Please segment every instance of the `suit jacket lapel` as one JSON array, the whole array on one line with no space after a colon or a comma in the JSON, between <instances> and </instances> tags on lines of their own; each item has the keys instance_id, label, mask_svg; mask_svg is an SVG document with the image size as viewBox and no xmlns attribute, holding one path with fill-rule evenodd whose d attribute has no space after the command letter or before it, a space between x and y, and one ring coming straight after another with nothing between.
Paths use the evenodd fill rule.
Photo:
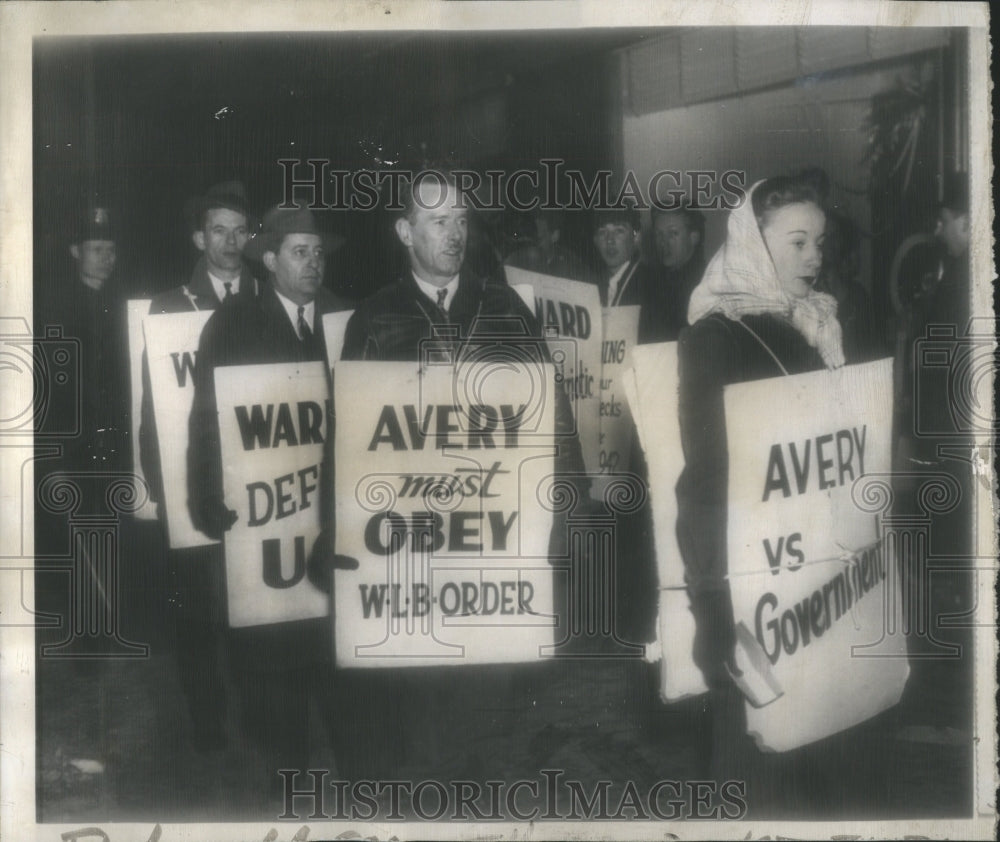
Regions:
<instances>
[{"instance_id":1,"label":"suit jacket lapel","mask_svg":"<svg viewBox=\"0 0 1000 842\"><path fill-rule=\"evenodd\" d=\"M481 299L480 290L481 282L470 274L463 271L459 279L458 287L451 303L448 320L462 324L467 329L471 327L471 323L477 313L478 303Z\"/></svg>"},{"instance_id":2,"label":"suit jacket lapel","mask_svg":"<svg viewBox=\"0 0 1000 842\"><path fill-rule=\"evenodd\" d=\"M207 266L205 258L201 257L195 265L187 287L188 297L194 296L193 307L199 310L215 310L220 304L207 273Z\"/></svg>"},{"instance_id":3,"label":"suit jacket lapel","mask_svg":"<svg viewBox=\"0 0 1000 842\"><path fill-rule=\"evenodd\" d=\"M271 336L266 336L264 340L269 346L272 342L276 347L301 350L302 344L285 308L271 285L265 284L259 299L259 305L263 314L266 331Z\"/></svg>"},{"instance_id":4,"label":"suit jacket lapel","mask_svg":"<svg viewBox=\"0 0 1000 842\"><path fill-rule=\"evenodd\" d=\"M618 285L615 295L615 300L610 302L605 306L619 306L621 301L624 299L626 290L629 285L633 280L636 273L639 261L635 258L626 269Z\"/></svg>"},{"instance_id":5,"label":"suit jacket lapel","mask_svg":"<svg viewBox=\"0 0 1000 842\"><path fill-rule=\"evenodd\" d=\"M604 274L602 274L598 281L598 287L600 302L602 307L608 307L608 293L610 286L610 277L608 277Z\"/></svg>"},{"instance_id":6,"label":"suit jacket lapel","mask_svg":"<svg viewBox=\"0 0 1000 842\"><path fill-rule=\"evenodd\" d=\"M208 275L206 259L202 256L194 267L188 287L188 291L195 296L197 309L205 309L214 310L220 306L221 302L217 296L215 289ZM236 294L237 298L250 300L258 295L258 283L245 263L241 269L239 289Z\"/></svg>"}]
</instances>

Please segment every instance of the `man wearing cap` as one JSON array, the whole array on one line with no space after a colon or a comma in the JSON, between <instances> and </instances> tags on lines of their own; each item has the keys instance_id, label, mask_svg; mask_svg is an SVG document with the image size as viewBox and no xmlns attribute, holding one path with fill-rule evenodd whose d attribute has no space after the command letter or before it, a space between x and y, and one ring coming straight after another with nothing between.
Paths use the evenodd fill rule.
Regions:
<instances>
[{"instance_id":1,"label":"man wearing cap","mask_svg":"<svg viewBox=\"0 0 1000 842\"><path fill-rule=\"evenodd\" d=\"M214 378L215 369L223 366L326 361L322 316L348 306L323 287L326 254L340 244L333 236L320 231L310 210L274 208L265 215L261 233L247 244L246 256L261 261L269 276L257 296L240 296L217 310L208 321L200 339L194 379L195 393L189 424L189 506L193 524L210 538L220 539L231 527L237 515L225 506ZM328 618L229 630L227 638L246 728L264 752L269 783L280 791L279 768L307 769L310 741L308 725L310 698L320 697L319 709L332 718L334 706L329 695L332 666ZM333 516L329 499L320 505L325 519ZM320 494L329 494L328 471ZM324 521L327 535L332 524Z\"/></svg>"},{"instance_id":2,"label":"man wearing cap","mask_svg":"<svg viewBox=\"0 0 1000 842\"><path fill-rule=\"evenodd\" d=\"M65 456L72 465L82 470L107 470L124 466L124 454L127 405L127 383L124 365L127 355L123 295L113 276L117 260L117 237L110 208L91 206L78 221L69 250L75 266L73 281L57 290L45 304L50 310L45 315L48 323L61 325L65 336L80 339L81 366L80 405L81 436L65 443Z\"/></svg>"},{"instance_id":3,"label":"man wearing cap","mask_svg":"<svg viewBox=\"0 0 1000 842\"><path fill-rule=\"evenodd\" d=\"M37 439L40 446L35 469L38 488L65 471L79 517L108 512L113 505L110 480L120 477L127 467L128 387L124 296L115 276L118 234L110 208L90 205L72 220L67 248L73 269L48 288L40 278L34 303L38 336L54 338L47 329L60 329L64 340L55 344L56 354L77 347L76 366L47 362L43 339L36 344L36 374L54 379L40 395L47 400L44 414L60 424L59 449L52 452L52 439ZM39 615L63 616L58 628L39 629L39 643L63 651L78 673L72 703L73 729L47 734L67 756L108 763L108 742L101 726L107 711L106 694L112 691L113 678L107 656L110 624L116 634L126 606L120 600L129 565L117 525L114 545L95 546L87 540L70 543L66 509L42 504L35 506L34 537L37 556L64 557L68 550L75 559L70 578L55 573L52 565L36 565L33 601ZM66 693L65 676L47 656L37 660L39 709L57 708Z\"/></svg>"},{"instance_id":4,"label":"man wearing cap","mask_svg":"<svg viewBox=\"0 0 1000 842\"><path fill-rule=\"evenodd\" d=\"M191 716L194 747L199 751L222 749L226 744L226 700L220 654L224 614L221 609L223 575L221 547L214 544L168 551L168 568L172 586L169 601L176 619L176 654L181 682ZM239 181L213 185L206 193L187 202L184 213L190 225L192 242L201 254L188 281L153 297L150 314L180 313L201 310L215 310L231 300L256 297L258 283L242 259L249 235L250 217L244 187ZM163 501L162 475L147 360L143 354L143 391L139 437L141 463L152 500Z\"/></svg>"}]
</instances>

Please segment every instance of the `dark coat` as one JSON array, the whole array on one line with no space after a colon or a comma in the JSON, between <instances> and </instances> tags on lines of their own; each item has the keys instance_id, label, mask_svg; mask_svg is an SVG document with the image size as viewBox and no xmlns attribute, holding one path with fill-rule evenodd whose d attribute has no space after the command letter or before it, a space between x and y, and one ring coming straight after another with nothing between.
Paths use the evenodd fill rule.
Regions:
<instances>
[{"instance_id":1,"label":"dark coat","mask_svg":"<svg viewBox=\"0 0 1000 842\"><path fill-rule=\"evenodd\" d=\"M326 356L322 325L322 315L346 309L345 303L322 287L315 300L314 338L308 347L299 338L273 287L263 284L260 296L239 299L217 310L206 324L200 340L194 378L195 392L189 424L188 466L189 472L189 507L195 528L202 528L204 505L211 500L221 501L223 497L222 471L214 378L215 367L224 366L325 361Z\"/></svg>"},{"instance_id":2,"label":"dark coat","mask_svg":"<svg viewBox=\"0 0 1000 842\"><path fill-rule=\"evenodd\" d=\"M476 733L497 728L494 708L512 710L511 668L505 665L396 670L353 670L343 675L354 698L363 700L346 713L368 745L381 744L377 765L394 774L406 753L410 765L420 777L470 775L466 767L475 748L454 745L452 730L456 721L473 721ZM423 293L408 270L400 280L376 293L358 306L348 325L343 353L344 360L416 361L430 348L433 335L451 334L431 350L460 359L463 352L500 341L524 349L526 358L549 361L548 349L534 315L513 289L480 279L464 268L449 311L443 311ZM556 429L562 436L555 468L560 472L583 473L583 462L568 400L561 387L556 389ZM404 750L397 741L385 745L385 733L405 722L400 740L410 743ZM554 528L554 534L565 534L565 525ZM449 761L461 765L446 772ZM403 699L407 700L405 714L399 708ZM585 486L576 493L586 496Z\"/></svg>"},{"instance_id":3,"label":"dark coat","mask_svg":"<svg viewBox=\"0 0 1000 842\"><path fill-rule=\"evenodd\" d=\"M643 263L637 258L631 262L623 275L616 292L616 301L610 306L640 306L640 311L637 342L641 344L671 341L675 341L686 322L686 305L683 301L683 290L666 274L666 270ZM603 275L598 285L602 306L608 307L609 278Z\"/></svg>"},{"instance_id":4,"label":"dark coat","mask_svg":"<svg viewBox=\"0 0 1000 842\"><path fill-rule=\"evenodd\" d=\"M506 285L492 284L463 269L456 293L447 312L437 307L419 288L411 273L407 272L395 283L383 288L358 305L347 327L342 358L348 360L417 361L423 343L450 330L456 337L456 345L478 336L510 335L527 337L527 344L538 347L533 338L541 335L534 316L515 291Z\"/></svg>"},{"instance_id":5,"label":"dark coat","mask_svg":"<svg viewBox=\"0 0 1000 842\"><path fill-rule=\"evenodd\" d=\"M156 295L151 301L149 314L172 314L202 310L215 311L221 305L207 272L207 264L203 256L194 267L189 282ZM157 502L163 500L162 474L155 418L152 402L150 379L147 357L144 349L142 360L142 396L139 435L140 461L152 501ZM241 299L253 298L259 290L259 282L245 269L241 274L240 292L234 297Z\"/></svg>"},{"instance_id":6,"label":"dark coat","mask_svg":"<svg viewBox=\"0 0 1000 842\"><path fill-rule=\"evenodd\" d=\"M79 381L73 382L78 372L71 366L68 372L70 379L62 388L49 388L45 396L52 400L45 414L48 428L66 430L66 436L58 438L64 449L59 464L70 470L111 471L127 469L128 464L129 394L125 291L113 276L100 290L90 289L74 274L46 298L36 297L35 309L39 336L46 336L46 328L60 328L77 358Z\"/></svg>"},{"instance_id":7,"label":"dark coat","mask_svg":"<svg viewBox=\"0 0 1000 842\"><path fill-rule=\"evenodd\" d=\"M685 465L677 485L677 536L696 623L695 660L710 683L727 681L722 665L732 651L734 638L727 572L728 451L723 386L783 375L776 361L744 325L717 314L700 320L681 332L678 349L679 371L679 418ZM746 316L741 320L757 334L791 375L825 368L820 356L791 325L773 315Z\"/></svg>"},{"instance_id":8,"label":"dark coat","mask_svg":"<svg viewBox=\"0 0 1000 842\"><path fill-rule=\"evenodd\" d=\"M704 259L697 253L679 269L660 268L658 277L650 281L646 287L639 325L639 344L676 341L687 324L687 312L691 293L700 281L705 269Z\"/></svg>"},{"instance_id":9,"label":"dark coat","mask_svg":"<svg viewBox=\"0 0 1000 842\"><path fill-rule=\"evenodd\" d=\"M656 276L655 269L643 263L636 257L628 265L619 282L616 292L616 300L609 304L608 297L610 278L606 271L601 274L598 285L602 307L613 306L643 305L649 290L655 286Z\"/></svg>"},{"instance_id":10,"label":"dark coat","mask_svg":"<svg viewBox=\"0 0 1000 842\"><path fill-rule=\"evenodd\" d=\"M315 300L314 337L308 345L300 340L273 287L262 285L259 297L241 297L216 310L205 326L200 339L194 379L195 393L189 424L188 468L189 472L189 507L195 528L205 528L205 513L211 504L221 504L223 497L222 469L214 377L215 368L221 366L326 361L325 342L322 330L322 315L345 309L344 302L321 288ZM330 660L328 618L230 630L231 655L242 670L284 670ZM332 471L325 470L321 482L321 519L325 528L332 522Z\"/></svg>"}]
</instances>

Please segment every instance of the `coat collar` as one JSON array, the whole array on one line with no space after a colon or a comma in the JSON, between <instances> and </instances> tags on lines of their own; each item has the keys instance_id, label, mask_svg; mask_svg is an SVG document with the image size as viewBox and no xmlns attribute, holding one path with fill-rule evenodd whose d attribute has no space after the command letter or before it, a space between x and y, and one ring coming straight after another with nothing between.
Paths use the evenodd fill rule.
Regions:
<instances>
[{"instance_id":1,"label":"coat collar","mask_svg":"<svg viewBox=\"0 0 1000 842\"><path fill-rule=\"evenodd\" d=\"M453 298L447 315L450 321L457 321L464 315L477 310L485 280L476 277L468 268L464 267L460 271L458 287ZM422 310L436 313L440 312L435 303L430 300L420 288L415 279L411 270L407 267L400 280L400 285L412 299L415 305Z\"/></svg>"},{"instance_id":2,"label":"coat collar","mask_svg":"<svg viewBox=\"0 0 1000 842\"><path fill-rule=\"evenodd\" d=\"M188 287L190 293L199 299L210 299L214 306L218 306L219 302L207 270L207 261L202 255L194 267ZM245 262L241 268L239 292L237 294L237 298L251 297L258 294L259 283L250 271Z\"/></svg>"},{"instance_id":3,"label":"coat collar","mask_svg":"<svg viewBox=\"0 0 1000 842\"><path fill-rule=\"evenodd\" d=\"M637 255L632 258L626 266L616 289L614 301L608 301L611 275L606 272L602 273L599 288L601 302L603 307L613 307L625 297L626 291L633 285L637 284L639 280L635 277L641 258Z\"/></svg>"}]
</instances>

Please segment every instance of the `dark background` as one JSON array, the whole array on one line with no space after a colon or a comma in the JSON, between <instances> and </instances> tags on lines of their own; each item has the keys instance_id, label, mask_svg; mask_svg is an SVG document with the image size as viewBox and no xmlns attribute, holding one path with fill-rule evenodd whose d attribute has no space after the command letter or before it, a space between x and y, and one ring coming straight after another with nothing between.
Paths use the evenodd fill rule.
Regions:
<instances>
[{"instance_id":1,"label":"dark background","mask_svg":"<svg viewBox=\"0 0 1000 842\"><path fill-rule=\"evenodd\" d=\"M586 174L613 165L615 73L609 72L612 49L642 40L641 31L619 30L579 32L426 34L238 35L36 40L34 54L34 115L36 279L70 272L67 230L80 206L96 199L116 209L119 222L119 276L130 293L149 293L181 283L196 257L182 212L184 200L223 180L240 179L246 183L252 207L259 213L283 199L281 158L325 158L337 169L386 168L385 164L448 157L474 168L537 166L540 158L556 155ZM332 260L330 284L361 297L393 275L396 254L389 225L378 212L321 211L321 225L347 235L348 243ZM581 247L584 231L572 230Z\"/></svg>"}]
</instances>

